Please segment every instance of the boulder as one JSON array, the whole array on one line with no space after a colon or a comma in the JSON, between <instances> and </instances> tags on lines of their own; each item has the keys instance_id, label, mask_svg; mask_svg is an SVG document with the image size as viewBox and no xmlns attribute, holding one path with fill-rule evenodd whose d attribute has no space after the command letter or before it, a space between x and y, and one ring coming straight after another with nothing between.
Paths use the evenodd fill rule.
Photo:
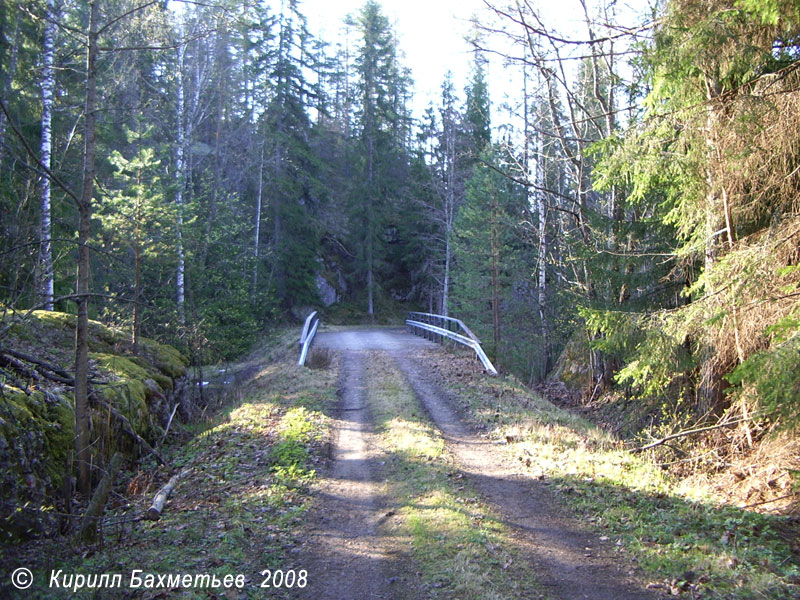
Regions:
<instances>
[{"instance_id":1,"label":"boulder","mask_svg":"<svg viewBox=\"0 0 800 600\"><path fill-rule=\"evenodd\" d=\"M585 330L579 327L568 341L547 380L562 382L571 393L582 393L585 389L591 389L593 384L591 364L591 352Z\"/></svg>"},{"instance_id":2,"label":"boulder","mask_svg":"<svg viewBox=\"0 0 800 600\"><path fill-rule=\"evenodd\" d=\"M316 276L316 284L320 300L326 308L337 302L338 296L336 288L324 278L321 274L317 273Z\"/></svg>"}]
</instances>

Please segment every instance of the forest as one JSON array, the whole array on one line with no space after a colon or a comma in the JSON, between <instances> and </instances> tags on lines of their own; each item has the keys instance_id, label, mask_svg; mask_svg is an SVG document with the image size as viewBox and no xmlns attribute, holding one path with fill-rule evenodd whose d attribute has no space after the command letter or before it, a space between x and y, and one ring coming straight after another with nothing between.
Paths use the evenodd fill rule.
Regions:
<instances>
[{"instance_id":1,"label":"forest","mask_svg":"<svg viewBox=\"0 0 800 600\"><path fill-rule=\"evenodd\" d=\"M461 83L448 76L422 117L412 113L415 84L394 28L378 2L368 0L342 23L338 40L318 39L309 29L301 0L215 0L197 3L163 0L2 0L0 34L0 395L24 386L11 339L16 324L37 310L74 314L75 344L65 378L73 383L78 437L85 433L91 384L90 321L126 332L135 355L169 343L197 367L243 356L267 332L300 323L311 308L332 324L400 324L409 309L455 316L471 326L496 366L526 385L553 390L581 407L596 407L618 430L658 444L664 460L708 450L693 466L719 470L777 434L790 481L769 498L792 496L800 467L795 436L800 406L800 7L795 0L662 0L633 13L611 0L579 0L580 24L570 31L559 30L531 0L490 0L472 17L470 77ZM490 74L501 68L519 84L514 98L495 97Z\"/></svg>"}]
</instances>

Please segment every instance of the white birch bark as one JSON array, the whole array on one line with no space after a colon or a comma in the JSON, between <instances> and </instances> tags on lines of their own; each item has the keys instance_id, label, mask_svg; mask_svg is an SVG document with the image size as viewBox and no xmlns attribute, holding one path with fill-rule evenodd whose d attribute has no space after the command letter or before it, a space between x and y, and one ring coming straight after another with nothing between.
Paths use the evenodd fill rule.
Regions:
<instances>
[{"instance_id":1,"label":"white birch bark","mask_svg":"<svg viewBox=\"0 0 800 600\"><path fill-rule=\"evenodd\" d=\"M550 365L550 348L549 325L547 314L547 289L546 276L547 254L547 210L544 193L540 190L536 195L536 207L538 215L538 228L539 232L538 249L538 272L537 285L538 307L543 348L543 359L540 374L541 378L545 379L549 371ZM546 186L543 140L539 135L537 158L537 178L542 189Z\"/></svg>"},{"instance_id":2,"label":"white birch bark","mask_svg":"<svg viewBox=\"0 0 800 600\"><path fill-rule=\"evenodd\" d=\"M54 99L55 78L53 69L55 37L55 15L54 0L47 0L44 28L43 47L42 81L41 85L42 97L41 140L40 154L42 163L47 169L51 169L52 139L52 114ZM45 310L53 310L54 289L51 238L51 188L49 176L43 176L42 181L40 238L40 291Z\"/></svg>"},{"instance_id":3,"label":"white birch bark","mask_svg":"<svg viewBox=\"0 0 800 600\"><path fill-rule=\"evenodd\" d=\"M177 141L175 165L176 181L177 187L175 201L177 209L176 238L176 250L178 262L176 276L176 296L178 316L180 324L185 326L185 261L182 234L183 226L183 210L184 200L183 195L186 177L186 169L185 152L186 146L185 123L185 94L183 69L186 46L182 45L178 47L177 82L176 124L177 128Z\"/></svg>"},{"instance_id":4,"label":"white birch bark","mask_svg":"<svg viewBox=\"0 0 800 600\"><path fill-rule=\"evenodd\" d=\"M456 194L455 190L456 180L456 170L455 127L451 120L448 128L445 132L446 141L447 165L447 188L445 194L445 262L443 285L441 314L449 317L449 302L450 270L452 258L452 235L456 210Z\"/></svg>"}]
</instances>

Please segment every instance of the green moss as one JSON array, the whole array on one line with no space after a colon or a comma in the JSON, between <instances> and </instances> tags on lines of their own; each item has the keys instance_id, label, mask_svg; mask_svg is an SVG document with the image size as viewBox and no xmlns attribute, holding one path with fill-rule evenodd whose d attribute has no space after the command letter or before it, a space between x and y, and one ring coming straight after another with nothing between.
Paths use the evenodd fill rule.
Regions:
<instances>
[{"instance_id":1,"label":"green moss","mask_svg":"<svg viewBox=\"0 0 800 600\"><path fill-rule=\"evenodd\" d=\"M147 370L129 358L111 354L103 353L91 353L90 358L96 361L100 367L115 374L121 378L128 379L136 379L143 380L151 378Z\"/></svg>"},{"instance_id":2,"label":"green moss","mask_svg":"<svg viewBox=\"0 0 800 600\"><path fill-rule=\"evenodd\" d=\"M109 327L97 321L89 320L89 328L90 342L93 340L111 346L129 341L129 335L123 331L118 329Z\"/></svg>"},{"instance_id":3,"label":"green moss","mask_svg":"<svg viewBox=\"0 0 800 600\"><path fill-rule=\"evenodd\" d=\"M109 327L98 321L89 320L89 345L91 350L98 351L110 351L114 345L123 343L128 340L127 334L121 330ZM75 329L77 319L76 315L54 311L43 311L33 311L32 316L36 318L42 325L47 325L62 330L67 330L71 331Z\"/></svg>"},{"instance_id":4,"label":"green moss","mask_svg":"<svg viewBox=\"0 0 800 600\"><path fill-rule=\"evenodd\" d=\"M3 420L2 428L6 431L17 433L18 431L17 424L33 421L34 417L28 405L28 401L29 397L20 389L12 387L4 387L2 396L5 406L9 413Z\"/></svg>"},{"instance_id":5,"label":"green moss","mask_svg":"<svg viewBox=\"0 0 800 600\"><path fill-rule=\"evenodd\" d=\"M10 327L9 332L11 335L16 337L21 340L28 342L32 342L36 341L36 336L32 331L30 327L26 327L23 323L15 323Z\"/></svg>"},{"instance_id":6,"label":"green moss","mask_svg":"<svg viewBox=\"0 0 800 600\"><path fill-rule=\"evenodd\" d=\"M42 379L39 383L45 388L33 390L30 394L6 384L0 388L0 497L20 506L28 502L39 502L58 493L64 478L68 455L74 444L75 430L72 392ZM142 342L140 356L131 356L131 344L127 334L96 321L89 321L90 357L109 383L93 386L94 393L126 417L138 434L148 438L157 429L150 409L174 388L174 378L185 375L188 361L174 348L149 340ZM52 311L33 311L25 318L14 324L5 343L69 370L74 350L75 315ZM135 447L125 438L117 439L119 427L101 406L94 405L90 411L95 439L104 441L94 447L94 452L110 452L116 448L135 453ZM0 535L3 530L3 513L0 509ZM18 531L25 532L30 525L23 523ZM22 313L5 313L6 317L12 316L21 317Z\"/></svg>"},{"instance_id":7,"label":"green moss","mask_svg":"<svg viewBox=\"0 0 800 600\"><path fill-rule=\"evenodd\" d=\"M147 381L153 382L149 372L132 359L115 355L99 353L92 353L91 358L95 360L101 368L110 372L120 380L106 385L97 386L96 389L102 393L103 397L129 419L138 433L143 435L150 427L150 422L147 404L147 399L153 395L153 391Z\"/></svg>"},{"instance_id":8,"label":"green moss","mask_svg":"<svg viewBox=\"0 0 800 600\"><path fill-rule=\"evenodd\" d=\"M114 407L130 421L137 433L144 436L150 427L149 415L146 401L147 395L147 388L142 380L130 379L110 384L96 386L95 390L100 393L105 400Z\"/></svg>"},{"instance_id":9,"label":"green moss","mask_svg":"<svg viewBox=\"0 0 800 600\"><path fill-rule=\"evenodd\" d=\"M32 466L33 475L39 479L48 479L52 488L60 487L64 474L64 466L74 438L74 413L70 400L60 395L48 393L47 398L42 391L35 391L29 396L21 390L11 387L3 387L2 419L0 423L0 434L4 439L6 448L16 446L24 455L24 462ZM21 466L15 461L11 461L11 465Z\"/></svg>"},{"instance_id":10,"label":"green moss","mask_svg":"<svg viewBox=\"0 0 800 600\"><path fill-rule=\"evenodd\" d=\"M572 337L565 347L555 366L552 378L563 382L570 391L579 392L591 387L593 383L590 356L591 351L584 331L580 328Z\"/></svg>"},{"instance_id":11,"label":"green moss","mask_svg":"<svg viewBox=\"0 0 800 600\"><path fill-rule=\"evenodd\" d=\"M150 339L142 339L141 346L153 364L163 373L173 378L184 376L188 365L188 360L175 348L155 341Z\"/></svg>"},{"instance_id":12,"label":"green moss","mask_svg":"<svg viewBox=\"0 0 800 600\"><path fill-rule=\"evenodd\" d=\"M74 410L71 401L65 397L57 395L51 395L47 402L48 425L45 433L46 439L47 461L49 474L55 485L60 486L64 476L68 453L72 450L75 433Z\"/></svg>"},{"instance_id":13,"label":"green moss","mask_svg":"<svg viewBox=\"0 0 800 600\"><path fill-rule=\"evenodd\" d=\"M151 379L164 391L172 391L174 386L172 378L164 374L144 359L140 357L131 357L130 360L147 371Z\"/></svg>"},{"instance_id":14,"label":"green moss","mask_svg":"<svg viewBox=\"0 0 800 600\"><path fill-rule=\"evenodd\" d=\"M62 329L74 329L75 327L77 317L75 315L54 311L36 310L38 311L33 311L32 315L43 324L47 324Z\"/></svg>"}]
</instances>

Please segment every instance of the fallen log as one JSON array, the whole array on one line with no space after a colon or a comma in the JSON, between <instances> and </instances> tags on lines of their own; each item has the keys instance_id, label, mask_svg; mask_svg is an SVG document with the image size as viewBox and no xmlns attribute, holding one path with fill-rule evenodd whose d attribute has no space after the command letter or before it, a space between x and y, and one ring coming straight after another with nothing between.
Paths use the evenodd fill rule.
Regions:
<instances>
[{"instance_id":1,"label":"fallen log","mask_svg":"<svg viewBox=\"0 0 800 600\"><path fill-rule=\"evenodd\" d=\"M87 544L95 540L97 535L97 524L101 515L114 480L122 464L122 453L116 452L112 457L108 465L105 473L92 497L86 512L83 518L79 534L81 540Z\"/></svg>"},{"instance_id":2,"label":"fallen log","mask_svg":"<svg viewBox=\"0 0 800 600\"><path fill-rule=\"evenodd\" d=\"M9 355L0 353L0 364L14 370L19 374L32 380L38 382L40 378L39 374L34 370L27 367L19 360ZM22 389L20 385L15 385L15 387L19 387Z\"/></svg>"},{"instance_id":3,"label":"fallen log","mask_svg":"<svg viewBox=\"0 0 800 600\"><path fill-rule=\"evenodd\" d=\"M2 352L7 355L36 365L36 370L46 376L53 374L58 377L48 377L62 383L70 383L74 382L73 377L66 371L57 366L38 358L22 352L9 348L3 348ZM48 373L42 373L42 369L50 372Z\"/></svg>"},{"instance_id":4,"label":"fallen log","mask_svg":"<svg viewBox=\"0 0 800 600\"><path fill-rule=\"evenodd\" d=\"M27 354L8 348L2 348L0 351L0 360L7 364L22 374L38 381L40 375L46 379L54 382L71 386L75 386L75 380L68 372L56 366ZM103 384L107 382L90 378L89 383L96 384ZM30 369L20 361L28 362L34 365L34 369Z\"/></svg>"},{"instance_id":5,"label":"fallen log","mask_svg":"<svg viewBox=\"0 0 800 600\"><path fill-rule=\"evenodd\" d=\"M146 519L155 521L159 520L166 502L169 496L182 478L192 470L187 468L177 474L172 476L168 482L157 493L152 504L145 515Z\"/></svg>"}]
</instances>

